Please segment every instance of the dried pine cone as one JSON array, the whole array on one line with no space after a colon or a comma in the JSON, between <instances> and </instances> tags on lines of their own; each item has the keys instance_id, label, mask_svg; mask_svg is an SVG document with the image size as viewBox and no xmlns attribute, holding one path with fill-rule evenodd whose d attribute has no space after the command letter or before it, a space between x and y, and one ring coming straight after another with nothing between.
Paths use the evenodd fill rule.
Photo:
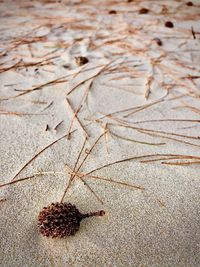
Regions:
<instances>
[{"instance_id":1,"label":"dried pine cone","mask_svg":"<svg viewBox=\"0 0 200 267\"><path fill-rule=\"evenodd\" d=\"M97 212L95 212L84 214L80 213L76 206L71 204L72 203L60 203L56 202L58 203L53 203L47 207L44 207L40 212L38 218L38 225L40 233L47 237L51 236L52 238L56 237L60 237L61 238L67 236L74 235L79 229L81 220L88 217L95 216L102 216L106 213L102 210Z\"/></svg>"}]
</instances>

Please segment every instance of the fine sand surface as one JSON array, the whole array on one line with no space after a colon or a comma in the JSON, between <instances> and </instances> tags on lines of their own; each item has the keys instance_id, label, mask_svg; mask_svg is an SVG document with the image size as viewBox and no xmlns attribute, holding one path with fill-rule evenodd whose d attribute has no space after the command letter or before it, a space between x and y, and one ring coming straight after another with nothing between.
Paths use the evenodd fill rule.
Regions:
<instances>
[{"instance_id":1,"label":"fine sand surface","mask_svg":"<svg viewBox=\"0 0 200 267\"><path fill-rule=\"evenodd\" d=\"M5 1L0 2L0 148L1 152L0 165L1 170L0 185L31 176L30 179L0 187L1 232L0 243L1 250L0 259L0 267L95 267L200 267L200 82L200 1L196 0L192 3L184 0L161 1L157 0L111 1L86 0L56 1ZM87 140L77 165L88 155L66 192L64 201L73 203L83 212L105 210L105 216L86 219L81 224L80 230L74 236L62 239L54 239L43 237L39 232L37 226L37 216L42 208L54 202L60 201L70 177L69 166L73 170L86 136ZM90 61L85 65L79 66L74 59L79 56L86 56ZM85 174L98 168L93 173L80 179L80 172ZM172 22L174 27L165 27L167 21ZM109 180L120 181L120 184Z\"/></svg>"}]
</instances>

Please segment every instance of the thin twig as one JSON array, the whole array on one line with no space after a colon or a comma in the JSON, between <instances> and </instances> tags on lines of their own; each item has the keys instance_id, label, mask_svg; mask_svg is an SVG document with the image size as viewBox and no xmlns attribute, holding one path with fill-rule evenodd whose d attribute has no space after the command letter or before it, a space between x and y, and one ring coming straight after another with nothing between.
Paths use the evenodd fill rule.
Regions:
<instances>
[{"instance_id":1,"label":"thin twig","mask_svg":"<svg viewBox=\"0 0 200 267\"><path fill-rule=\"evenodd\" d=\"M60 125L65 121L63 120L59 122L54 128L54 130L57 130Z\"/></svg>"},{"instance_id":2,"label":"thin twig","mask_svg":"<svg viewBox=\"0 0 200 267\"><path fill-rule=\"evenodd\" d=\"M195 122L199 123L200 121L200 120L188 119L154 119L150 120L136 121L131 122L133 121L129 122L135 124L154 122Z\"/></svg>"},{"instance_id":3,"label":"thin twig","mask_svg":"<svg viewBox=\"0 0 200 267\"><path fill-rule=\"evenodd\" d=\"M162 156L171 157L169 156L176 157L174 156L179 157L184 157L200 159L200 157L184 155L176 154L161 154L157 153L159 154L151 154L138 156L134 156L112 162L99 167L90 171L83 176L87 176L91 174L92 174L92 173L107 167L109 167L113 165L129 161L134 160L136 160L144 158L155 157Z\"/></svg>"},{"instance_id":4,"label":"thin twig","mask_svg":"<svg viewBox=\"0 0 200 267\"><path fill-rule=\"evenodd\" d=\"M98 72L91 77L88 78L78 83L77 85L73 86L67 94L68 95L69 95L77 88L81 85L85 83L90 80L94 80L94 78L95 78L103 72L112 62L110 62L108 63L101 68Z\"/></svg>"},{"instance_id":5,"label":"thin twig","mask_svg":"<svg viewBox=\"0 0 200 267\"><path fill-rule=\"evenodd\" d=\"M161 162L161 164L172 165L177 165L175 166L180 165L187 165L196 164L200 164L200 161L191 161L189 162Z\"/></svg>"},{"instance_id":6,"label":"thin twig","mask_svg":"<svg viewBox=\"0 0 200 267\"><path fill-rule=\"evenodd\" d=\"M136 143L147 145L153 145L155 146L160 145L164 145L167 143L153 143L142 141L140 141L133 139L121 136L109 130L109 131L112 135L117 137L126 141L130 141Z\"/></svg>"},{"instance_id":7,"label":"thin twig","mask_svg":"<svg viewBox=\"0 0 200 267\"><path fill-rule=\"evenodd\" d=\"M81 163L77 169L76 172L78 172L81 168L92 151L101 138L104 136L105 132L103 132L96 140L89 150L88 151L86 155Z\"/></svg>"},{"instance_id":8,"label":"thin twig","mask_svg":"<svg viewBox=\"0 0 200 267\"><path fill-rule=\"evenodd\" d=\"M177 142L182 143L193 146L200 147L200 145L196 144L186 141L178 139L173 137L165 136L160 134L154 133L150 133L142 130L138 130L139 132L152 136L154 136L166 139L173 140Z\"/></svg>"},{"instance_id":9,"label":"thin twig","mask_svg":"<svg viewBox=\"0 0 200 267\"><path fill-rule=\"evenodd\" d=\"M106 122L104 126L103 129L104 127L104 132L105 146L107 154L109 154L108 143L108 135L109 131L107 127L107 123Z\"/></svg>"},{"instance_id":10,"label":"thin twig","mask_svg":"<svg viewBox=\"0 0 200 267\"><path fill-rule=\"evenodd\" d=\"M69 187L70 187L70 185L73 180L75 176L74 176L71 174L65 189L62 197L60 202L63 202L63 200ZM75 172L75 170L81 155L85 146L85 145L87 138L85 138L84 142L80 151L77 158L73 169L72 172Z\"/></svg>"},{"instance_id":11,"label":"thin twig","mask_svg":"<svg viewBox=\"0 0 200 267\"><path fill-rule=\"evenodd\" d=\"M160 134L160 133L163 134L175 136L181 137L185 138L190 139L200 140L200 137L198 136L191 136L180 134L173 133L169 132L156 130L152 129L143 128L139 127L136 127L129 124L131 123L127 123L127 122L120 119L119 119L112 117L112 119L117 121L118 122L122 124L108 123L109 125L113 125L115 126L128 128L136 130L142 132L142 131L146 133L146 132Z\"/></svg>"},{"instance_id":12,"label":"thin twig","mask_svg":"<svg viewBox=\"0 0 200 267\"><path fill-rule=\"evenodd\" d=\"M87 139L89 138L89 136L84 127L80 121L77 115L81 108L81 105L75 112L73 109L68 98L66 98L66 101L68 105L70 108L70 109L73 114L73 118L70 124L70 126L67 134L68 136L68 140L69 138L69 133L71 130L74 119L76 118L77 121L79 125Z\"/></svg>"},{"instance_id":13,"label":"thin twig","mask_svg":"<svg viewBox=\"0 0 200 267\"><path fill-rule=\"evenodd\" d=\"M96 198L103 206L103 201L102 200L97 194L91 187L91 186L86 183L87 182L83 180L82 177L80 177L78 176L80 180L84 183L84 185L88 186L87 187Z\"/></svg>"},{"instance_id":14,"label":"thin twig","mask_svg":"<svg viewBox=\"0 0 200 267\"><path fill-rule=\"evenodd\" d=\"M67 137L67 134L65 134L65 135L57 139L51 143L46 146L35 155L25 164L23 166L15 175L12 179L11 181L15 180L15 179L28 165L42 153L46 150L53 145L66 137ZM78 129L76 129L71 132L72 133L74 132Z\"/></svg>"},{"instance_id":15,"label":"thin twig","mask_svg":"<svg viewBox=\"0 0 200 267\"><path fill-rule=\"evenodd\" d=\"M86 176L83 177L85 178L89 178L98 179L113 183L125 186L131 187L136 189L145 190L145 188L141 186L137 185L130 184L125 182L118 181L111 179L106 178L101 176L88 175L88 177ZM84 175L83 173L82 175Z\"/></svg>"},{"instance_id":16,"label":"thin twig","mask_svg":"<svg viewBox=\"0 0 200 267\"><path fill-rule=\"evenodd\" d=\"M153 78L152 74L151 76L148 77L147 82L145 86L146 86L145 94L144 94L146 101L148 99L151 92L151 86Z\"/></svg>"},{"instance_id":17,"label":"thin twig","mask_svg":"<svg viewBox=\"0 0 200 267\"><path fill-rule=\"evenodd\" d=\"M16 183L31 179L36 177L37 176L45 175L52 174L50 175L55 175L60 174L58 175L62 174L62 175L65 173L61 172L54 172L49 171L45 172L41 172L35 173L33 175L18 179L19 180L14 180L7 183L2 184L1 183L0 188L3 187L8 186L6 185L16 184Z\"/></svg>"},{"instance_id":18,"label":"thin twig","mask_svg":"<svg viewBox=\"0 0 200 267\"><path fill-rule=\"evenodd\" d=\"M0 111L0 115L7 115L22 116L34 116L32 115L36 116L45 115L47 114L43 114L31 113L22 113L18 112L4 111Z\"/></svg>"},{"instance_id":19,"label":"thin twig","mask_svg":"<svg viewBox=\"0 0 200 267\"><path fill-rule=\"evenodd\" d=\"M1 183L0 188L5 186L20 182L26 180L36 177L33 175L31 176L30 176L16 180L13 180L7 183L2 184Z\"/></svg>"},{"instance_id":20,"label":"thin twig","mask_svg":"<svg viewBox=\"0 0 200 267\"><path fill-rule=\"evenodd\" d=\"M43 112L49 108L49 107L53 105L53 101L52 101L40 112Z\"/></svg>"}]
</instances>

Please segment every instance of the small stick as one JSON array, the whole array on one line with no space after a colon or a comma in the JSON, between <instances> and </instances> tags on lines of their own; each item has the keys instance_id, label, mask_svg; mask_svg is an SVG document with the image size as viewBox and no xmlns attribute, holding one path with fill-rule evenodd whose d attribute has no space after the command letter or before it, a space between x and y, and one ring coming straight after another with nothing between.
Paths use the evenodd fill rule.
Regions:
<instances>
[{"instance_id":1,"label":"small stick","mask_svg":"<svg viewBox=\"0 0 200 267\"><path fill-rule=\"evenodd\" d=\"M162 135L161 134L153 133L149 133L145 131L141 130L139 130L139 132L152 136L154 136L167 139L176 141L177 142L183 143L186 144L193 146L200 147L200 145L196 144L186 141L181 140L176 138L171 137Z\"/></svg>"},{"instance_id":2,"label":"small stick","mask_svg":"<svg viewBox=\"0 0 200 267\"><path fill-rule=\"evenodd\" d=\"M94 143L82 161L77 169L75 173L73 172L70 173L73 174L73 178L71 175L69 180L68 182L63 195L61 199L61 203L62 202L71 183L75 176L77 176L76 173L78 173L78 172L83 165L87 158L90 154L93 149L100 139L105 133L103 133L103 135L102 133ZM82 180L82 176L81 178L79 177L84 183L88 188L96 197L96 199L97 197L102 204L103 204L102 200L96 195L95 194L93 190L91 188L86 182ZM74 171L76 167L76 166L81 155L85 145L86 139L85 139L84 143L80 152L78 156L77 160L75 164ZM71 171L69 167L68 169Z\"/></svg>"},{"instance_id":3,"label":"small stick","mask_svg":"<svg viewBox=\"0 0 200 267\"><path fill-rule=\"evenodd\" d=\"M107 127L107 123L105 123L104 128L103 126L104 130L105 144L105 149L106 147L107 154L109 154L108 145L108 135L109 131Z\"/></svg>"},{"instance_id":4,"label":"small stick","mask_svg":"<svg viewBox=\"0 0 200 267\"><path fill-rule=\"evenodd\" d=\"M129 141L136 143L148 145L156 145L154 146L159 145L164 145L167 143L153 143L142 141L140 141L129 138L124 137L112 132L112 131L109 130L109 131L112 135L124 140Z\"/></svg>"},{"instance_id":5,"label":"small stick","mask_svg":"<svg viewBox=\"0 0 200 267\"><path fill-rule=\"evenodd\" d=\"M15 96L7 98L2 99L0 100L4 100L13 99L29 93L33 91L44 89L42 88L48 86L59 83L67 82L66 78L69 77L73 76L75 74L68 74L70 75L66 75L50 81L46 83L39 85L31 89L28 89L24 90L24 92ZM89 69L87 69L81 72L86 72L100 67L98 65L97 67L93 67Z\"/></svg>"},{"instance_id":6,"label":"small stick","mask_svg":"<svg viewBox=\"0 0 200 267\"><path fill-rule=\"evenodd\" d=\"M83 72L84 72L85 68L86 70L87 64L86 64L84 65L83 65L79 71L76 71L78 72L74 74L73 78L74 80L77 76L78 75Z\"/></svg>"},{"instance_id":7,"label":"small stick","mask_svg":"<svg viewBox=\"0 0 200 267\"><path fill-rule=\"evenodd\" d=\"M161 208L164 207L165 207L165 203L159 199L157 198L155 198Z\"/></svg>"},{"instance_id":8,"label":"small stick","mask_svg":"<svg viewBox=\"0 0 200 267\"><path fill-rule=\"evenodd\" d=\"M61 172L54 172L48 171L50 172L44 172L34 173L33 175L18 179L19 180L14 180L7 183L2 184L1 183L0 188L2 187L6 187L5 186L17 183L22 181L27 180L34 178L35 178L35 176L45 175L47 174L51 174L55 175L58 174L62 174L62 175L65 173Z\"/></svg>"},{"instance_id":9,"label":"small stick","mask_svg":"<svg viewBox=\"0 0 200 267\"><path fill-rule=\"evenodd\" d=\"M158 161L162 160L171 159L169 160L173 159L177 159L177 156L173 156L175 157L167 157L169 158L163 157L156 159L145 160L141 160L140 163L149 163Z\"/></svg>"},{"instance_id":10,"label":"small stick","mask_svg":"<svg viewBox=\"0 0 200 267\"><path fill-rule=\"evenodd\" d=\"M9 67L1 69L0 68L0 73L2 73L17 67L22 61L22 59L21 59L13 65Z\"/></svg>"},{"instance_id":11,"label":"small stick","mask_svg":"<svg viewBox=\"0 0 200 267\"><path fill-rule=\"evenodd\" d=\"M91 187L91 186L88 185L87 182L82 179L82 177L79 177L77 172L73 172L69 167L68 165L67 168L69 169L69 173L73 176L73 180L76 175L84 184L89 189L92 194L94 194L94 195L98 201L102 204L103 204L103 201L101 199L94 191ZM70 185L69 181L68 183L62 198L61 200L61 204L62 203L66 193Z\"/></svg>"},{"instance_id":12,"label":"small stick","mask_svg":"<svg viewBox=\"0 0 200 267\"><path fill-rule=\"evenodd\" d=\"M90 80L94 79L95 78L99 75L105 70L107 66L108 66L113 62L110 62L105 65L95 74L93 76L86 79L81 82L80 81L77 85L73 86L67 94L68 95L72 93L76 88Z\"/></svg>"},{"instance_id":13,"label":"small stick","mask_svg":"<svg viewBox=\"0 0 200 267\"><path fill-rule=\"evenodd\" d=\"M85 184L90 191L92 192L90 193L94 193L93 194L99 202L103 205L103 201L101 199L97 194L98 193L94 192L94 190L90 187L92 186L90 186L86 183L87 182L83 180L82 177L80 177L78 176L80 180L84 183L84 186Z\"/></svg>"},{"instance_id":14,"label":"small stick","mask_svg":"<svg viewBox=\"0 0 200 267\"><path fill-rule=\"evenodd\" d=\"M82 182L83 182L90 191L102 205L103 203L103 202L99 196L94 191L86 182L86 181L83 180L81 176L80 178L77 174L78 173L73 171L68 167L70 166L67 166L69 170L69 172L73 178L74 179L76 175ZM70 182L69 180L68 183L63 195L61 199L61 203L63 202L64 198L69 187L71 183ZM72 183L72 178L71 181Z\"/></svg>"},{"instance_id":15,"label":"small stick","mask_svg":"<svg viewBox=\"0 0 200 267\"><path fill-rule=\"evenodd\" d=\"M123 116L124 118L129 117L129 116L141 111L153 106L154 105L164 102L176 100L185 96L185 95L178 96L168 99L164 99L167 97L168 93L167 91L166 95L165 95L157 100L149 104L147 104L131 108L127 109L127 111L132 110L130 109L134 110L129 113ZM112 116L115 113L111 113Z\"/></svg>"},{"instance_id":16,"label":"small stick","mask_svg":"<svg viewBox=\"0 0 200 267\"><path fill-rule=\"evenodd\" d=\"M137 131L141 131L159 134L161 133L162 134L170 135L174 136L183 137L185 138L199 140L200 138L200 137L196 136L191 136L180 134L179 134L168 132L156 130L144 128L134 127L136 126L131 126L130 123L127 122L120 119L119 119L112 117L111 117L113 120L121 122L122 124L107 123L110 125L113 125L121 127L129 128L133 129Z\"/></svg>"},{"instance_id":17,"label":"small stick","mask_svg":"<svg viewBox=\"0 0 200 267\"><path fill-rule=\"evenodd\" d=\"M144 94L146 101L148 99L151 92L151 86L153 78L153 76L149 76L147 80L145 94Z\"/></svg>"},{"instance_id":18,"label":"small stick","mask_svg":"<svg viewBox=\"0 0 200 267\"><path fill-rule=\"evenodd\" d=\"M169 122L173 121L174 122L195 122L199 123L200 121L200 120L186 119L155 119L151 120L147 120L139 121L129 122L135 124L154 122L164 122L168 121Z\"/></svg>"},{"instance_id":19,"label":"small stick","mask_svg":"<svg viewBox=\"0 0 200 267\"><path fill-rule=\"evenodd\" d=\"M73 173L76 169L76 167L80 158L85 146L87 140L86 136L85 139L81 149L79 153L76 161L73 169Z\"/></svg>"},{"instance_id":20,"label":"small stick","mask_svg":"<svg viewBox=\"0 0 200 267\"><path fill-rule=\"evenodd\" d=\"M64 120L60 121L54 128L54 130L57 130L60 125L62 124Z\"/></svg>"},{"instance_id":21,"label":"small stick","mask_svg":"<svg viewBox=\"0 0 200 267\"><path fill-rule=\"evenodd\" d=\"M11 181L15 180L15 179L28 165L43 152L53 145L66 137L67 137L67 134L65 134L65 135L57 139L48 145L46 146L35 155L25 164L23 166L15 175L12 179ZM75 130L70 133L72 133L76 131L78 129L75 129Z\"/></svg>"},{"instance_id":22,"label":"small stick","mask_svg":"<svg viewBox=\"0 0 200 267\"><path fill-rule=\"evenodd\" d=\"M200 161L192 161L188 162L161 162L161 164L172 165L187 165L196 164L200 164Z\"/></svg>"},{"instance_id":23,"label":"small stick","mask_svg":"<svg viewBox=\"0 0 200 267\"><path fill-rule=\"evenodd\" d=\"M93 78L94 77L90 77L88 78L85 80L84 80L71 88L69 92L68 91L67 95L70 95L76 88L85 83Z\"/></svg>"},{"instance_id":24,"label":"small stick","mask_svg":"<svg viewBox=\"0 0 200 267\"><path fill-rule=\"evenodd\" d=\"M188 106L181 106L172 108L175 109L181 109L179 108L185 109L189 109L194 112L198 114L200 114L200 109L187 105Z\"/></svg>"},{"instance_id":25,"label":"small stick","mask_svg":"<svg viewBox=\"0 0 200 267\"><path fill-rule=\"evenodd\" d=\"M95 146L99 141L102 137L103 135L104 137L105 132L103 132L97 139L89 150L85 157L77 169L76 172L78 172L85 162L87 158L90 154L94 148Z\"/></svg>"},{"instance_id":26,"label":"small stick","mask_svg":"<svg viewBox=\"0 0 200 267\"><path fill-rule=\"evenodd\" d=\"M91 188L83 179L83 177L86 178L98 179L103 180L107 182L109 182L125 186L127 186L131 187L135 189L145 190L145 188L141 186L137 185L135 185L124 182L117 181L113 180L100 176L89 175L89 177L86 177L86 174L82 173L74 172L76 173L72 172L74 173L70 173L73 174L80 178L83 183L85 184L101 203L102 205L103 203L103 202L98 196Z\"/></svg>"},{"instance_id":27,"label":"small stick","mask_svg":"<svg viewBox=\"0 0 200 267\"><path fill-rule=\"evenodd\" d=\"M88 175L89 178L98 179L113 183L115 183L121 185L128 186L136 189L145 190L145 188L141 186L137 185L130 184L125 182L118 181L110 179L100 176ZM87 178L85 175L84 178ZM82 175L84 175L83 173Z\"/></svg>"},{"instance_id":28,"label":"small stick","mask_svg":"<svg viewBox=\"0 0 200 267\"><path fill-rule=\"evenodd\" d=\"M50 174L55 175L59 174L60 175L65 175L65 173L61 172L47 171L43 171L45 172L39 172L32 174L36 176L41 175L46 175ZM70 168L69 165L68 168Z\"/></svg>"},{"instance_id":29,"label":"small stick","mask_svg":"<svg viewBox=\"0 0 200 267\"><path fill-rule=\"evenodd\" d=\"M80 110L81 106L75 111L73 109L68 98L66 98L66 101L68 105L69 106L71 111L73 114L73 118L70 124L70 126L68 132L68 140L69 138L69 133L71 129L74 119L76 118L77 121L80 127L84 133L84 134L88 139L89 137L89 136L85 129L84 128L84 127L77 116L77 115Z\"/></svg>"},{"instance_id":30,"label":"small stick","mask_svg":"<svg viewBox=\"0 0 200 267\"><path fill-rule=\"evenodd\" d=\"M0 115L7 115L22 116L27 116L40 115L44 115L46 114L41 114L27 113L14 112L8 111L0 111Z\"/></svg>"},{"instance_id":31,"label":"small stick","mask_svg":"<svg viewBox=\"0 0 200 267\"><path fill-rule=\"evenodd\" d=\"M143 105L142 106L132 107L116 111L113 112L108 114L104 114L104 116L100 117L99 120L104 118L106 117L110 117L112 115L125 112L128 111L133 110L135 110L131 112L135 112L136 109L136 112L140 111L153 105L164 101L168 101L172 100L177 99L177 97L171 98L173 99L164 100L164 97L167 97L165 96L163 97L156 101L152 103ZM128 114L124 116L122 117L127 117L130 115Z\"/></svg>"},{"instance_id":32,"label":"small stick","mask_svg":"<svg viewBox=\"0 0 200 267\"><path fill-rule=\"evenodd\" d=\"M13 180L7 183L2 184L1 183L0 188L5 186L20 182L26 180L31 179L35 177L33 174L32 176L30 176L16 180Z\"/></svg>"},{"instance_id":33,"label":"small stick","mask_svg":"<svg viewBox=\"0 0 200 267\"><path fill-rule=\"evenodd\" d=\"M45 130L46 131L50 130L50 128L48 124L47 123Z\"/></svg>"},{"instance_id":34,"label":"small stick","mask_svg":"<svg viewBox=\"0 0 200 267\"><path fill-rule=\"evenodd\" d=\"M86 90L82 98L81 99L79 104L75 112L74 111L74 115L71 121L68 132L68 134L71 130L75 117L77 117L80 110L81 110L83 103L87 97L90 89L90 87L92 83L92 80L89 84L89 86ZM68 139L70 137L69 135Z\"/></svg>"},{"instance_id":35,"label":"small stick","mask_svg":"<svg viewBox=\"0 0 200 267\"><path fill-rule=\"evenodd\" d=\"M85 139L81 149L76 160L74 167L69 179L65 189L62 197L60 202L62 203L67 191L70 186L70 185L72 182L75 176L76 175L72 175L72 173L74 173L79 160L85 146L85 144L87 139L85 136Z\"/></svg>"},{"instance_id":36,"label":"small stick","mask_svg":"<svg viewBox=\"0 0 200 267\"><path fill-rule=\"evenodd\" d=\"M127 114L122 117L126 117L125 118L130 116L147 108L152 107L152 106L160 103L164 101L166 100L164 100L165 96L160 99L156 101L149 104L147 104L143 106L136 108L138 109L134 108L133 108L134 110Z\"/></svg>"},{"instance_id":37,"label":"small stick","mask_svg":"<svg viewBox=\"0 0 200 267\"><path fill-rule=\"evenodd\" d=\"M65 78L65 76L63 77L58 78L54 80L53 80L41 85L35 87L31 89L28 89L21 93L12 97L10 97L4 100L13 99L14 99L21 96L25 95L34 91L40 90L47 86L54 84L59 83L60 80L64 78Z\"/></svg>"},{"instance_id":38,"label":"small stick","mask_svg":"<svg viewBox=\"0 0 200 267\"><path fill-rule=\"evenodd\" d=\"M200 157L191 156L176 154L161 154L157 153L159 154L151 154L138 156L134 156L124 159L119 160L114 162L109 163L92 170L85 174L83 175L86 176L87 176L94 172L110 166L120 163L128 161L140 159L144 158L153 157L163 156L170 157L170 156L175 157L175 156L178 157L182 157L195 158L200 159Z\"/></svg>"},{"instance_id":39,"label":"small stick","mask_svg":"<svg viewBox=\"0 0 200 267\"><path fill-rule=\"evenodd\" d=\"M162 157L157 159L145 160L140 161L140 162L145 163L153 162L163 160L179 159L199 159L200 161L200 157L196 156L185 155L181 155L165 154L167 155L163 154L164 155L160 154L159 156L164 156L166 157Z\"/></svg>"},{"instance_id":40,"label":"small stick","mask_svg":"<svg viewBox=\"0 0 200 267\"><path fill-rule=\"evenodd\" d=\"M52 101L40 112L43 112L49 108L49 107L53 105L53 101Z\"/></svg>"},{"instance_id":41,"label":"small stick","mask_svg":"<svg viewBox=\"0 0 200 267\"><path fill-rule=\"evenodd\" d=\"M193 39L196 39L195 31L194 31L193 27L191 27L191 31L192 33Z\"/></svg>"}]
</instances>

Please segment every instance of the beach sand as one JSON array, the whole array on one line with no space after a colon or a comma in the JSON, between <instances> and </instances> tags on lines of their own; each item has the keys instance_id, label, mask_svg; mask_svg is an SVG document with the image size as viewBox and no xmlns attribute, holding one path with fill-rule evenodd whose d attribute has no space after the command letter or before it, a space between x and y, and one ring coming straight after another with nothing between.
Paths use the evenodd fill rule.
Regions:
<instances>
[{"instance_id":1,"label":"beach sand","mask_svg":"<svg viewBox=\"0 0 200 267\"><path fill-rule=\"evenodd\" d=\"M200 158L200 120L199 37L199 21L200 1L193 1L194 6L184 1L139 1L1 1L0 6L1 17L0 84L0 114L1 184L36 174L33 178L0 188L1 230L1 256L0 267L29 267L33 266L80 267L200 267L200 170L199 166ZM60 201L70 177L70 172L66 165L73 169L85 139L88 134L87 141L79 162L88 154L86 161L78 171L85 174L98 168L92 175L83 178L75 177L66 193L64 201L74 203L83 213L103 209L107 213L102 217L88 218L81 223L80 229L75 235L62 239L45 238L38 232L37 221L38 214L43 207L55 202ZM74 59L79 56L86 56L90 61L85 65L78 67ZM138 186L137 188L109 181L110 179ZM166 21L172 21L175 27L169 28L165 26ZM62 136L64 137L39 154L46 147ZM91 151L88 151L100 136L102 136ZM68 139L69 128L72 133Z\"/></svg>"}]
</instances>

